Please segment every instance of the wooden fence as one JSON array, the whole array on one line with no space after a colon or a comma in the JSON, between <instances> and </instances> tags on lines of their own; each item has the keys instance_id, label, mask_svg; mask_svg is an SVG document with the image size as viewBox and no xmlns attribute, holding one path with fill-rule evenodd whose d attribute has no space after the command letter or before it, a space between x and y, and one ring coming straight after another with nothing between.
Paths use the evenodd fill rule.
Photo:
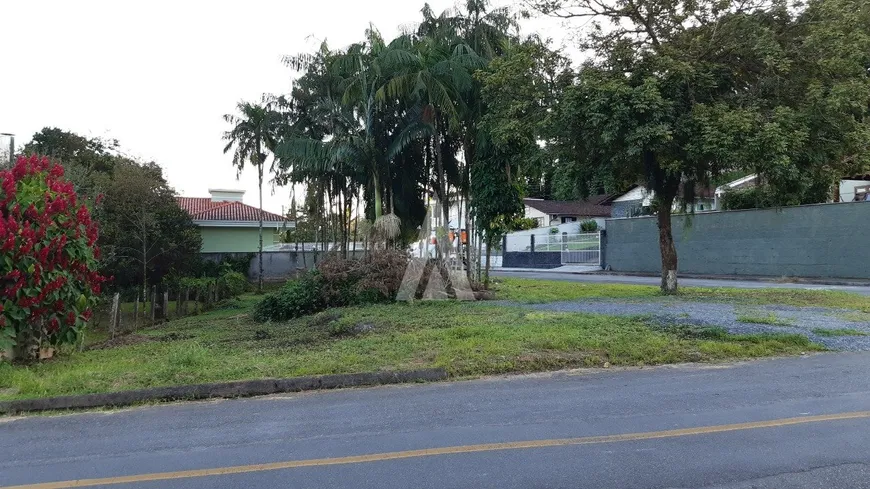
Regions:
<instances>
[{"instance_id":1,"label":"wooden fence","mask_svg":"<svg viewBox=\"0 0 870 489\"><path fill-rule=\"evenodd\" d=\"M97 327L104 328L113 338L117 335L136 331L140 328L152 326L167 321L197 314L212 309L220 300L217 286L213 285L203 289L186 288L182 289L160 289L153 285L146 295L137 292L134 300L125 302L121 300L121 294L116 292L98 313L98 320Z\"/></svg>"}]
</instances>

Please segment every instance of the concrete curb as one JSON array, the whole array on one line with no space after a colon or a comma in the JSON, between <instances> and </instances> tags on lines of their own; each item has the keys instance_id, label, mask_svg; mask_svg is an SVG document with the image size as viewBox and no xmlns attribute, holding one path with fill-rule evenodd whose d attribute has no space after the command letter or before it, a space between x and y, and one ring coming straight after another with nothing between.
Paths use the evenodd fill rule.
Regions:
<instances>
[{"instance_id":1,"label":"concrete curb","mask_svg":"<svg viewBox=\"0 0 870 489\"><path fill-rule=\"evenodd\" d=\"M272 379L175 386L96 394L66 396L8 401L0 401L0 414L9 414L50 410L81 409L110 406L114 407L125 406L144 402L246 397L291 392L349 387L436 381L446 380L448 376L446 370L438 368L399 372L379 372L300 377L284 379Z\"/></svg>"}]
</instances>

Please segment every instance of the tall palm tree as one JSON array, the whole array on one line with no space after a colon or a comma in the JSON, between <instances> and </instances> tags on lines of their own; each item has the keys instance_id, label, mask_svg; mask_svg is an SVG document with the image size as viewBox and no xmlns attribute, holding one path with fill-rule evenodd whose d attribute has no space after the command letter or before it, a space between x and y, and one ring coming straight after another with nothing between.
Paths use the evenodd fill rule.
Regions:
<instances>
[{"instance_id":1,"label":"tall palm tree","mask_svg":"<svg viewBox=\"0 0 870 489\"><path fill-rule=\"evenodd\" d=\"M321 78L318 100L308 106L317 105L318 125L327 128L321 132L300 130L293 136L282 139L278 146L277 153L284 171L300 177L336 172L355 182L353 186L363 186L371 190L373 214L376 220L382 217L386 205L384 191L391 188L389 162L414 141L416 126L395 127L383 108L384 100L376 100L376 94L385 82L394 67L413 59L413 55L400 47L385 44L379 33L372 27L366 31L366 39L341 51L331 51L324 46L318 57L300 56L288 58L288 64L297 69L305 69L308 79ZM299 120L304 125L309 125L311 120Z\"/></svg>"},{"instance_id":2,"label":"tall palm tree","mask_svg":"<svg viewBox=\"0 0 870 489\"><path fill-rule=\"evenodd\" d=\"M231 130L224 133L223 139L227 141L223 151L227 153L233 150L233 163L239 176L248 163L256 167L258 172L259 210L258 283L258 291L262 292L263 280L263 185L264 165L268 156L266 151L274 152L277 143L276 135L280 129L281 117L272 107L269 103L259 104L241 101L236 105L237 114L228 114L224 116L225 121L233 126Z\"/></svg>"},{"instance_id":3,"label":"tall palm tree","mask_svg":"<svg viewBox=\"0 0 870 489\"><path fill-rule=\"evenodd\" d=\"M445 224L449 223L449 208L448 183L444 163L443 144L446 135L458 131L464 106L462 94L473 86L472 72L485 66L484 60L475 54L464 42L452 35L446 29L423 36L406 35L396 40L394 44L404 44L413 54L412 58L403 60L392 76L377 93L378 99L393 98L413 99L421 108L421 121L430 126L435 157L437 192L442 205L442 211Z\"/></svg>"}]
</instances>

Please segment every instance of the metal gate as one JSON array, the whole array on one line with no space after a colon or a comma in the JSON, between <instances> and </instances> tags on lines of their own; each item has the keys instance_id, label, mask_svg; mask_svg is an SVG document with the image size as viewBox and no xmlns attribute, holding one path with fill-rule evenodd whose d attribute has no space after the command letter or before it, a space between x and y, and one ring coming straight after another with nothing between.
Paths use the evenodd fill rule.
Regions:
<instances>
[{"instance_id":1,"label":"metal gate","mask_svg":"<svg viewBox=\"0 0 870 489\"><path fill-rule=\"evenodd\" d=\"M561 239L560 246L562 253L562 265L600 265L600 232L594 232L592 233L570 234L565 233L554 236Z\"/></svg>"}]
</instances>

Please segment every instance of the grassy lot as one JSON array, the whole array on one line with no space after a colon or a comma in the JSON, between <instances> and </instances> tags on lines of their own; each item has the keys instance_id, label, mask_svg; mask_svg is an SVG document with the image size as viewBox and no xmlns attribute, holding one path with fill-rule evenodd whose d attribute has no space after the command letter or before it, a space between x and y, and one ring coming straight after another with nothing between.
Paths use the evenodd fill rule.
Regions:
<instances>
[{"instance_id":1,"label":"grassy lot","mask_svg":"<svg viewBox=\"0 0 870 489\"><path fill-rule=\"evenodd\" d=\"M718 328L649 325L643 318L614 317L588 314L543 312L483 303L427 302L376 305L332 310L290 322L257 324L247 316L259 297L245 296L228 307L201 315L175 320L105 343L93 343L84 352L66 353L46 362L29 366L0 365L0 400L111 391L178 384L363 371L444 367L455 377L514 372L527 372L582 366L636 366L692 361L711 361L794 354L822 349L799 335L730 335ZM502 284L514 298L538 289L533 282Z\"/></svg>"},{"instance_id":2,"label":"grassy lot","mask_svg":"<svg viewBox=\"0 0 870 489\"><path fill-rule=\"evenodd\" d=\"M685 287L680 289L677 299L715 301L724 301L749 305L764 305L775 304L805 307L824 307L850 309L870 314L870 297L845 292L816 290L792 289L753 289ZM495 285L499 298L520 302L533 303L589 299L616 299L625 300L661 297L658 286L582 283L563 281L549 281L511 278L497 281Z\"/></svg>"},{"instance_id":3,"label":"grassy lot","mask_svg":"<svg viewBox=\"0 0 870 489\"><path fill-rule=\"evenodd\" d=\"M841 336L867 336L868 334L866 332L849 328L831 329L817 328L812 330L812 332L820 336L832 337Z\"/></svg>"},{"instance_id":4,"label":"grassy lot","mask_svg":"<svg viewBox=\"0 0 870 489\"><path fill-rule=\"evenodd\" d=\"M776 326L789 326L794 324L786 319L780 318L775 314L771 312L763 313L765 312L745 312L737 315L736 320L739 322L754 324L762 324Z\"/></svg>"}]
</instances>

